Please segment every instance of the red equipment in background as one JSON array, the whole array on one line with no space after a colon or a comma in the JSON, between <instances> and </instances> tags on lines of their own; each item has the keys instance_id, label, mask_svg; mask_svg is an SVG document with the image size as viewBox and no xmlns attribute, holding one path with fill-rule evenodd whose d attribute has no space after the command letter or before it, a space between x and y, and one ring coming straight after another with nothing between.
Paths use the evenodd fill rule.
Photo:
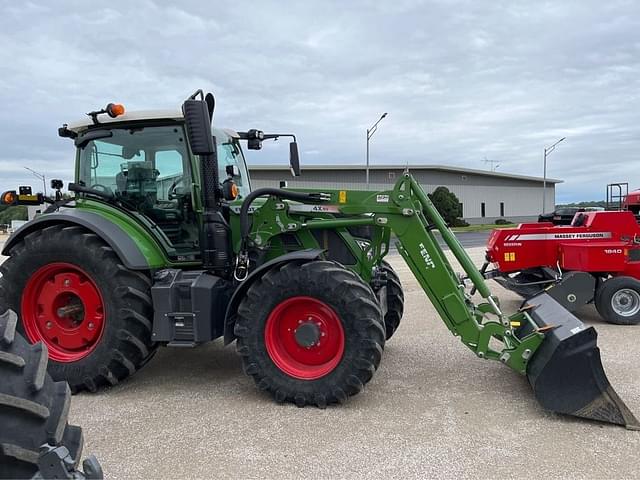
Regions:
<instances>
[{"instance_id":1,"label":"red equipment in background","mask_svg":"<svg viewBox=\"0 0 640 480\"><path fill-rule=\"evenodd\" d=\"M628 193L625 197L623 201L623 209L628 210L632 212L637 215L640 213L640 190L635 190Z\"/></svg>"},{"instance_id":2,"label":"red equipment in background","mask_svg":"<svg viewBox=\"0 0 640 480\"><path fill-rule=\"evenodd\" d=\"M494 230L489 238L486 257L487 261L482 270L486 278L492 278L527 299L544 289L570 311L585 303L594 302L599 313L608 322L619 324L640 324L640 234L640 228L632 211L600 211L577 213L570 226L555 226L550 223L521 223L517 228ZM495 270L487 271L488 264L494 264Z\"/></svg>"}]
</instances>

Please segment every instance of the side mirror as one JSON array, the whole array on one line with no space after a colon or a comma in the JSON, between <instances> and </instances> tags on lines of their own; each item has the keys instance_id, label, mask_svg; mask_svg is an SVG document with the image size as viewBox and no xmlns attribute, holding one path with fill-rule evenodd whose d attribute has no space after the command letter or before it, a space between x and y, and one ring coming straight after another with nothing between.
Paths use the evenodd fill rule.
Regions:
<instances>
[{"instance_id":1,"label":"side mirror","mask_svg":"<svg viewBox=\"0 0 640 480\"><path fill-rule=\"evenodd\" d=\"M293 176L300 176L301 172L300 170L299 155L297 143L295 141L290 143L290 163L291 171Z\"/></svg>"},{"instance_id":2,"label":"side mirror","mask_svg":"<svg viewBox=\"0 0 640 480\"><path fill-rule=\"evenodd\" d=\"M211 126L211 119L207 102L203 99L203 91L199 90L183 103L182 109L185 119L188 137L192 152L196 155L211 155L215 153L215 148L212 135ZM199 95L201 99L195 99Z\"/></svg>"}]
</instances>

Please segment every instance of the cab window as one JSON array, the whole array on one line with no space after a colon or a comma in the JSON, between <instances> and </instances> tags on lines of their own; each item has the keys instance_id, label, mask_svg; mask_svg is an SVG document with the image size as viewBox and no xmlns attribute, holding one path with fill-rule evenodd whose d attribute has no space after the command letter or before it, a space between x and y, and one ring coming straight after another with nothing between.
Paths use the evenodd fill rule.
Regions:
<instances>
[{"instance_id":1,"label":"cab window","mask_svg":"<svg viewBox=\"0 0 640 480\"><path fill-rule=\"evenodd\" d=\"M112 128L112 136L91 141L79 152L79 162L78 180L87 187L111 194L127 208L138 211L159 226L174 247L187 257L198 252L198 225L192 205L191 190L191 171L188 151L183 128L179 126L155 126L151 127Z\"/></svg>"}]
</instances>

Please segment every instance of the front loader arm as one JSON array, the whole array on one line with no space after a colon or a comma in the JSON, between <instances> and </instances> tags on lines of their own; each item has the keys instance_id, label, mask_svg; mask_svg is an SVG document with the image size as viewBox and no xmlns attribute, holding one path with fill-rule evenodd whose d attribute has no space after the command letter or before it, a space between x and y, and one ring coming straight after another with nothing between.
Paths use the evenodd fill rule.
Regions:
<instances>
[{"instance_id":1,"label":"front loader arm","mask_svg":"<svg viewBox=\"0 0 640 480\"><path fill-rule=\"evenodd\" d=\"M361 260L363 273L381 259L387 251L390 232L396 236L398 250L450 331L480 358L498 360L521 374L526 374L538 401L547 409L561 413L622 425L630 429L640 429L640 424L609 383L600 360L596 331L591 327L587 327L545 292L529 300L529 305L509 317L503 314L480 273L421 187L408 172L396 182L393 190L383 192L294 190L299 193L308 192L312 205L282 200L292 191L269 192L270 198L253 213L252 226L246 240L248 246L268 251L272 240L285 233L294 233L302 238L314 229L332 229L345 232L349 227L372 225L385 232L376 236ZM437 229L471 282L484 300L476 306L465 292L464 281L455 274L435 235Z\"/></svg>"},{"instance_id":2,"label":"front loader arm","mask_svg":"<svg viewBox=\"0 0 640 480\"><path fill-rule=\"evenodd\" d=\"M315 207L301 218L294 214L295 206L272 197L253 213L253 226L250 236L254 245L265 246L276 235L286 232L301 232L314 229L337 229L360 225L373 225L384 227L397 237L397 248L450 331L479 357L501 361L522 374L526 372L527 362L544 338L526 312L519 312L508 318L503 315L484 280L435 207L417 182L407 173L395 183L393 190L384 192L338 191L323 191L332 205ZM457 276L435 237L434 230L438 230L469 278L485 301L475 306L465 292L463 281ZM529 335L520 339L514 335L511 323L520 324L526 321L535 327ZM378 248L386 252L387 244ZM330 213L340 213L339 218Z\"/></svg>"},{"instance_id":3,"label":"front loader arm","mask_svg":"<svg viewBox=\"0 0 640 480\"><path fill-rule=\"evenodd\" d=\"M397 206L398 211L390 214L375 214L379 218L386 218L387 224L398 240L398 250L450 331L479 357L501 361L520 373L525 373L527 362L543 340L545 334L535 331L520 340L514 335L511 323L533 322L525 312L519 312L509 318L504 317L484 280L463 248L420 186L409 174L405 174L390 194L389 202ZM465 291L463 280L457 276L433 233L439 231L455 257L485 302L475 306Z\"/></svg>"}]
</instances>

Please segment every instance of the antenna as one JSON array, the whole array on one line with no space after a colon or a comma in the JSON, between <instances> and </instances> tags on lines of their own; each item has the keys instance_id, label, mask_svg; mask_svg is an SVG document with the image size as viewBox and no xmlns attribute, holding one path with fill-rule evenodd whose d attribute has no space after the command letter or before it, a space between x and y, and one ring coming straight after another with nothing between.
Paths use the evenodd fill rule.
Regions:
<instances>
[{"instance_id":1,"label":"antenna","mask_svg":"<svg viewBox=\"0 0 640 480\"><path fill-rule=\"evenodd\" d=\"M500 165L499 161L497 160L487 159L486 155L482 161L486 164L491 164L490 169L492 172L496 170ZM494 165L495 163L495 167Z\"/></svg>"}]
</instances>

